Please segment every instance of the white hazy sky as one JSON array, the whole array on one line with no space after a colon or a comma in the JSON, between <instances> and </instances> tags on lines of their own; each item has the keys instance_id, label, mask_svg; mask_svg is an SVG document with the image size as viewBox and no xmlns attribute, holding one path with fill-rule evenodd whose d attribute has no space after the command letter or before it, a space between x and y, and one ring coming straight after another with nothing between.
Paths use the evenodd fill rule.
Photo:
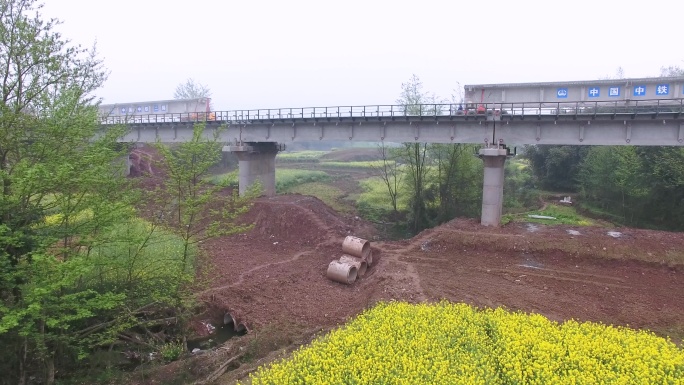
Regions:
<instances>
[{"instance_id":1,"label":"white hazy sky","mask_svg":"<svg viewBox=\"0 0 684 385\"><path fill-rule=\"evenodd\" d=\"M43 14L63 20L60 31L75 42L90 46L97 39L98 49L112 75L98 94L108 103L171 99L176 85L191 77L211 88L215 110L233 109L376 104L393 104L401 90L401 84L415 74L423 81L424 89L446 98L466 84L583 80L612 76L621 65L627 77L656 76L661 66L677 65L683 68L684 1L547 0L543 1L512 0L506 1L358 0L241 0L117 0L113 1L47 0Z\"/></svg>"}]
</instances>

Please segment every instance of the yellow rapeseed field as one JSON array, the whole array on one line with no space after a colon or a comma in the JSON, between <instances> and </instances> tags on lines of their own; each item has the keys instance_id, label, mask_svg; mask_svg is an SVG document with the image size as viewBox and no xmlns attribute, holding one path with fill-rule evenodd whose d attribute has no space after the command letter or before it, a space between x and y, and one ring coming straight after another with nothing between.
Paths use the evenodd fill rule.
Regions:
<instances>
[{"instance_id":1,"label":"yellow rapeseed field","mask_svg":"<svg viewBox=\"0 0 684 385\"><path fill-rule=\"evenodd\" d=\"M400 302L382 303L363 313L351 322L296 351L290 358L259 369L251 378L252 385L263 384L283 385L290 384L500 384L622 384L684 384L684 351L671 342L650 332L586 322L570 321L558 324L540 315L509 312L503 309L479 309L463 304L443 303L414 305Z\"/></svg>"}]
</instances>

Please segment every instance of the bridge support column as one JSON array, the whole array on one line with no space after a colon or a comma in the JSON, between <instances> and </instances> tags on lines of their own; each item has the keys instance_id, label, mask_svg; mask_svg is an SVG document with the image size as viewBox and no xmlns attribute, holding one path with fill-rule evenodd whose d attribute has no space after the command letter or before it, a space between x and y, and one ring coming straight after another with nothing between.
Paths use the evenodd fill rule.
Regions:
<instances>
[{"instance_id":1,"label":"bridge support column","mask_svg":"<svg viewBox=\"0 0 684 385\"><path fill-rule=\"evenodd\" d=\"M224 146L223 152L234 152L238 158L239 166L239 194L244 195L253 184L257 181L261 182L263 196L276 196L275 169L275 159L277 152L281 149L277 143L269 142L256 142L245 145L235 146Z\"/></svg>"},{"instance_id":2,"label":"bridge support column","mask_svg":"<svg viewBox=\"0 0 684 385\"><path fill-rule=\"evenodd\" d=\"M503 204L504 166L506 159L509 154L506 148L499 148L498 146L493 148L484 148L479 151L479 156L484 162L484 176L482 205L481 224L485 226L500 226Z\"/></svg>"}]
</instances>

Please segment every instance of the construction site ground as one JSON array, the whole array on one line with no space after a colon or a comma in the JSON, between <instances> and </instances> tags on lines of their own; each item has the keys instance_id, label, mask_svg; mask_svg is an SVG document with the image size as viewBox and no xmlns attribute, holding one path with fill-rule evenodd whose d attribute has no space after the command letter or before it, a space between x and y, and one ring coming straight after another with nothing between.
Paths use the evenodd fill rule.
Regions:
<instances>
[{"instance_id":1,"label":"construction site ground","mask_svg":"<svg viewBox=\"0 0 684 385\"><path fill-rule=\"evenodd\" d=\"M433 302L443 300L468 303L480 307L505 307L511 310L538 313L558 322L571 319L648 329L681 345L684 333L684 233L643 230L630 228L553 226L515 222L499 228L483 227L475 219L457 219L419 234L411 239L396 241L378 241L374 226L354 216L338 214L315 197L295 194L259 198L242 220L256 224L248 233L208 240L201 245L211 263L209 285L200 296L216 312L228 311L241 319L251 330L248 336L264 330L277 334L279 329L308 331L332 329L380 301ZM341 244L347 234L371 239L375 262L365 276L350 286L326 279L327 265L342 254ZM269 355L225 374L218 383L231 383L279 355Z\"/></svg>"},{"instance_id":2,"label":"construction site ground","mask_svg":"<svg viewBox=\"0 0 684 385\"><path fill-rule=\"evenodd\" d=\"M309 330L317 328L326 330L343 323L379 301L433 302L444 299L484 307L505 307L512 310L539 313L559 322L570 319L650 329L679 343L684 335L684 255L684 234L643 230L588 227L550 226L514 223L498 228L483 227L475 220L458 219L420 234L408 241L372 242L375 260L367 275L351 285L337 283L325 278L328 263L342 255L341 244L347 234L373 239L373 228L359 219L340 217L316 198L299 195L285 195L259 199L246 219L256 222L255 228L245 234L212 240L203 245L215 267L211 287L203 295L213 306L235 313L254 331L273 323Z\"/></svg>"}]
</instances>

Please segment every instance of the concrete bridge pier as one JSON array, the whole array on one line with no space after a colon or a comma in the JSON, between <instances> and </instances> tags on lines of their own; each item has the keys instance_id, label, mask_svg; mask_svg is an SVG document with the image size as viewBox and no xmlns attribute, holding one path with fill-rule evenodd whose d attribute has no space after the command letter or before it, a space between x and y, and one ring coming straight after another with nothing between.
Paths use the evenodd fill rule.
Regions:
<instances>
[{"instance_id":1,"label":"concrete bridge pier","mask_svg":"<svg viewBox=\"0 0 684 385\"><path fill-rule=\"evenodd\" d=\"M506 159L509 154L508 149L503 146L498 146L480 149L479 156L484 162L484 174L481 225L500 227L503 203L504 167Z\"/></svg>"},{"instance_id":2,"label":"concrete bridge pier","mask_svg":"<svg viewBox=\"0 0 684 385\"><path fill-rule=\"evenodd\" d=\"M244 195L256 180L261 183L263 196L276 196L275 169L275 158L278 151L282 150L282 146L277 143L271 142L254 142L242 145L228 146L224 146L223 152L234 152L238 158L239 172L239 194Z\"/></svg>"}]
</instances>

